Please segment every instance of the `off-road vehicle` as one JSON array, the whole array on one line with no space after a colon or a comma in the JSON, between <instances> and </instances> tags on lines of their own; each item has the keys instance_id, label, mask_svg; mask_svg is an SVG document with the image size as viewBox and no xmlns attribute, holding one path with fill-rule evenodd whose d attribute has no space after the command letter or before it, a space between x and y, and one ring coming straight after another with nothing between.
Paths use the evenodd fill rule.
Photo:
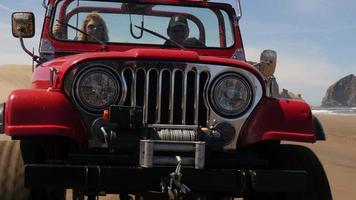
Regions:
<instances>
[{"instance_id":1,"label":"off-road vehicle","mask_svg":"<svg viewBox=\"0 0 356 200\"><path fill-rule=\"evenodd\" d=\"M21 149L25 165L25 183L31 190L31 199L63 199L65 189L73 189L73 199L83 199L86 195L90 200L104 194L119 194L122 199L138 198L151 199L230 199L237 197L250 200L261 199L279 200L286 199L311 200L328 200L332 199L326 175L319 161L312 151L303 146L280 143L286 141L314 143L325 138L321 125L313 115L308 104L301 100L279 99L275 87L273 73L276 63L276 52L269 50L262 52L260 62L254 65L246 61L239 24L241 16L240 1L225 3L221 1L191 0L44 0L45 15L38 55L28 50L22 38L34 37L34 14L26 12L15 12L12 17L13 35L19 38L23 49L33 58L32 89L14 90L0 107L0 131L21 142ZM185 26L184 40L179 42L170 36L174 23ZM98 30L105 33L105 38L91 32Z\"/></svg>"}]
</instances>

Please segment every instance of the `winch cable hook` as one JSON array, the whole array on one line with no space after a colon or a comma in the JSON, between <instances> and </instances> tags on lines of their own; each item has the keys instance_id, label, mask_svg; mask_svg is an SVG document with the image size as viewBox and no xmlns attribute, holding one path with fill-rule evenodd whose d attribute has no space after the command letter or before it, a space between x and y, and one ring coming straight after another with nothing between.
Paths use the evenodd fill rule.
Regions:
<instances>
[{"instance_id":1,"label":"winch cable hook","mask_svg":"<svg viewBox=\"0 0 356 200\"><path fill-rule=\"evenodd\" d=\"M184 195L190 192L191 191L189 187L182 183L181 182L182 175L180 171L181 171L181 166L182 160L180 156L176 156L177 161L177 165L175 171L170 174L169 177L169 186L166 188L168 193L169 200L178 200L180 199L180 195Z\"/></svg>"}]
</instances>

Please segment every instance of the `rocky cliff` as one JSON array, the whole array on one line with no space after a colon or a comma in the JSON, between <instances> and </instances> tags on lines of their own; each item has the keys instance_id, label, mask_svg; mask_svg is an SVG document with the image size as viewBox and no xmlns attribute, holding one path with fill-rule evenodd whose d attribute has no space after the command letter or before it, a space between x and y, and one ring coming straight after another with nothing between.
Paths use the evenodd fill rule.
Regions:
<instances>
[{"instance_id":1,"label":"rocky cliff","mask_svg":"<svg viewBox=\"0 0 356 200\"><path fill-rule=\"evenodd\" d=\"M325 107L356 107L356 77L352 74L349 75L341 79L329 87L326 92L325 96L322 101L322 106Z\"/></svg>"},{"instance_id":2,"label":"rocky cliff","mask_svg":"<svg viewBox=\"0 0 356 200\"><path fill-rule=\"evenodd\" d=\"M293 99L302 99L302 95L300 94L297 95L292 92L288 91L288 90L283 88L279 95L280 98Z\"/></svg>"}]
</instances>

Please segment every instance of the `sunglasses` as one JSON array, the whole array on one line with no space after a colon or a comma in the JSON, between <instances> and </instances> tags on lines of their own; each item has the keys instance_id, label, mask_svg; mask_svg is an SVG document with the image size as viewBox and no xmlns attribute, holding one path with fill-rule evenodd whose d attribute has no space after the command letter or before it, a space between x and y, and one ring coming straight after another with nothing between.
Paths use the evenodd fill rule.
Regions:
<instances>
[{"instance_id":1,"label":"sunglasses","mask_svg":"<svg viewBox=\"0 0 356 200\"><path fill-rule=\"evenodd\" d=\"M103 30L104 29L102 25L98 25L90 24L87 26L87 29L91 31L96 30Z\"/></svg>"}]
</instances>

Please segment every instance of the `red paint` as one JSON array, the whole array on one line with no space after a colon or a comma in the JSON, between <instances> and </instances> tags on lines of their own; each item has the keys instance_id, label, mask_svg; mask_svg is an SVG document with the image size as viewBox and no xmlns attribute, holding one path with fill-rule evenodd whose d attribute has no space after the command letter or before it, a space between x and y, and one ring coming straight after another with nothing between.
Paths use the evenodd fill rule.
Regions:
<instances>
[{"instance_id":1,"label":"red paint","mask_svg":"<svg viewBox=\"0 0 356 200\"><path fill-rule=\"evenodd\" d=\"M207 56L199 56L196 52L192 51L174 50L152 49L134 49L124 52L98 52L78 54L70 56L61 57L49 62L43 64L40 68L44 69L37 69L34 73L40 73L33 76L33 83L34 83L40 79L45 79L49 80L49 72L48 67L52 67L56 68L59 72L55 88L61 88L63 78L67 71L74 65L88 61L101 60L117 59L124 60L151 60L174 61L203 63L221 65L225 66L229 66L241 68L251 72L259 79L261 83L264 83L264 79L258 70L254 67L244 62L236 60L217 57ZM38 85L40 84L32 84L34 85Z\"/></svg>"},{"instance_id":2,"label":"red paint","mask_svg":"<svg viewBox=\"0 0 356 200\"><path fill-rule=\"evenodd\" d=\"M34 71L32 75L32 88L42 89L46 89L50 87L50 81L49 83L50 77L50 71L48 67L37 67Z\"/></svg>"},{"instance_id":3,"label":"red paint","mask_svg":"<svg viewBox=\"0 0 356 200\"><path fill-rule=\"evenodd\" d=\"M276 99L263 97L244 125L241 131L238 142L238 146L244 146L266 140L283 140L305 142L315 142L315 135L312 120L312 114L309 105L303 101L299 100Z\"/></svg>"},{"instance_id":4,"label":"red paint","mask_svg":"<svg viewBox=\"0 0 356 200\"><path fill-rule=\"evenodd\" d=\"M261 139L262 141L269 140L284 140L300 142L314 143L316 140L316 138L314 134L297 133L283 132L275 132L271 131L263 134Z\"/></svg>"},{"instance_id":5,"label":"red paint","mask_svg":"<svg viewBox=\"0 0 356 200\"><path fill-rule=\"evenodd\" d=\"M5 120L5 131L7 135L12 136L44 135L59 135L69 137L81 143L84 143L84 127L76 110L72 104L62 92L54 90L41 90L16 90L11 93L6 103Z\"/></svg>"}]
</instances>

